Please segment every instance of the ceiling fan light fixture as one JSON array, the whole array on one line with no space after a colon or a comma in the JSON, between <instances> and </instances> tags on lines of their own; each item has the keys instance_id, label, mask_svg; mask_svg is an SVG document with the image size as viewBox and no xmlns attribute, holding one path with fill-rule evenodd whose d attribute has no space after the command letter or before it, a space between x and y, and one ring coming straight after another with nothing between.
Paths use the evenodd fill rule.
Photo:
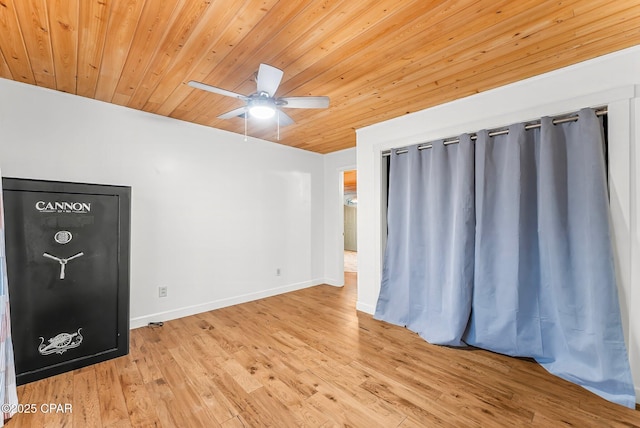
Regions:
<instances>
[{"instance_id":1,"label":"ceiling fan light fixture","mask_svg":"<svg viewBox=\"0 0 640 428\"><path fill-rule=\"evenodd\" d=\"M268 97L268 94L261 93L259 98L256 98L251 101L249 107L249 112L253 117L261 119L269 119L275 115L275 108L276 108L271 100L264 97Z\"/></svg>"},{"instance_id":2,"label":"ceiling fan light fixture","mask_svg":"<svg viewBox=\"0 0 640 428\"><path fill-rule=\"evenodd\" d=\"M249 108L249 112L253 117L261 119L269 119L275 115L275 110L272 106L266 105L254 105Z\"/></svg>"}]
</instances>

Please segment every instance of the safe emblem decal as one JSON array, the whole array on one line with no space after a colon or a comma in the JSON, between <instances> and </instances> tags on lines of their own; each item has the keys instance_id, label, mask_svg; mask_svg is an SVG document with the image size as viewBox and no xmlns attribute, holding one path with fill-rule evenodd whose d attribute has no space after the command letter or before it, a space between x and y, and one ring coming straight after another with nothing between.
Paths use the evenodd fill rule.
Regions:
<instances>
[{"instance_id":1,"label":"safe emblem decal","mask_svg":"<svg viewBox=\"0 0 640 428\"><path fill-rule=\"evenodd\" d=\"M56 353L61 355L68 350L78 347L83 342L83 337L80 333L82 328L79 328L77 332L72 334L66 333L61 333L52 338L49 339L47 344L44 343L44 338L40 336L41 343L38 347L38 350L41 355L47 355Z\"/></svg>"}]
</instances>

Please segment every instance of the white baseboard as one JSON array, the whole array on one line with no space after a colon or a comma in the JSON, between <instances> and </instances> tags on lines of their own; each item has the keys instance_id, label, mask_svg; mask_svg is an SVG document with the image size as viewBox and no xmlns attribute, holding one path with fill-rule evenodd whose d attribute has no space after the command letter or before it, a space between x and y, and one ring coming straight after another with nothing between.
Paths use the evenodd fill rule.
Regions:
<instances>
[{"instance_id":1,"label":"white baseboard","mask_svg":"<svg viewBox=\"0 0 640 428\"><path fill-rule=\"evenodd\" d=\"M337 279L325 278L323 283L329 285L337 287L341 287L344 286L344 279Z\"/></svg>"},{"instance_id":2,"label":"white baseboard","mask_svg":"<svg viewBox=\"0 0 640 428\"><path fill-rule=\"evenodd\" d=\"M359 311L364 312L371 315L374 315L375 311L375 306L371 305L358 301L356 304L356 309Z\"/></svg>"},{"instance_id":3,"label":"white baseboard","mask_svg":"<svg viewBox=\"0 0 640 428\"><path fill-rule=\"evenodd\" d=\"M130 319L130 329L135 329L141 327L146 326L151 322L167 321L209 311L252 301L285 293L322 284L325 282L319 279L307 281L270 289L254 293L246 294L190 306L133 318Z\"/></svg>"}]
</instances>

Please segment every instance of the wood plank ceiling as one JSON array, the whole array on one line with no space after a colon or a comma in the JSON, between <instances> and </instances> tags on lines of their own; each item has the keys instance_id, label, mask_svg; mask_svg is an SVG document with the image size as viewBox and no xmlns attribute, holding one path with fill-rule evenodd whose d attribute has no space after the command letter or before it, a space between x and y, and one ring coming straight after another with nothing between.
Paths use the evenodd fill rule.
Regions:
<instances>
[{"instance_id":1,"label":"wood plank ceiling","mask_svg":"<svg viewBox=\"0 0 640 428\"><path fill-rule=\"evenodd\" d=\"M240 101L191 88L185 84L192 79L248 95L255 91L254 75L261 62L283 69L285 74L277 96L329 95L331 106L325 110L286 110L297 123L280 130L280 143L321 153L325 153L355 146L355 129L536 75L631 46L640 44L640 2L636 0L517 0L306 0L0 0L0 77L82 96L243 134L244 122L240 117L222 121L215 116L241 106ZM276 124L249 121L249 135L276 142Z\"/></svg>"}]
</instances>

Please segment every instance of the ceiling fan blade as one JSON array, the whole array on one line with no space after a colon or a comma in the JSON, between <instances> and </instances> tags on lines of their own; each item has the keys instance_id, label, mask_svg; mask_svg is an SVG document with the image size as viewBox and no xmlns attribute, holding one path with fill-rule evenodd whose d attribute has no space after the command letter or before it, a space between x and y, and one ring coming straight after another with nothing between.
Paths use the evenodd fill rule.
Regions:
<instances>
[{"instance_id":1,"label":"ceiling fan blade","mask_svg":"<svg viewBox=\"0 0 640 428\"><path fill-rule=\"evenodd\" d=\"M264 92L268 93L270 97L273 97L277 90L279 86L283 76L283 71L279 69L269 65L265 64L260 64L257 76L257 93Z\"/></svg>"},{"instance_id":2,"label":"ceiling fan blade","mask_svg":"<svg viewBox=\"0 0 640 428\"><path fill-rule=\"evenodd\" d=\"M244 107L237 108L228 112L225 113L217 117L219 119L230 119L237 116L241 116L245 114L247 111L247 106L242 106Z\"/></svg>"},{"instance_id":3,"label":"ceiling fan blade","mask_svg":"<svg viewBox=\"0 0 640 428\"><path fill-rule=\"evenodd\" d=\"M222 95L239 99L244 101L248 100L246 96L230 91L220 88L195 81L188 81L188 85L195 88Z\"/></svg>"},{"instance_id":4,"label":"ceiling fan blade","mask_svg":"<svg viewBox=\"0 0 640 428\"><path fill-rule=\"evenodd\" d=\"M286 97L278 98L278 101L284 101L288 104L281 106L288 108L327 108L329 105L329 97L323 96L310 96L306 97Z\"/></svg>"},{"instance_id":5,"label":"ceiling fan blade","mask_svg":"<svg viewBox=\"0 0 640 428\"><path fill-rule=\"evenodd\" d=\"M276 110L278 117L277 119L280 127L282 127L290 125L295 123L295 121L288 115L282 111L278 109L276 109Z\"/></svg>"}]
</instances>

